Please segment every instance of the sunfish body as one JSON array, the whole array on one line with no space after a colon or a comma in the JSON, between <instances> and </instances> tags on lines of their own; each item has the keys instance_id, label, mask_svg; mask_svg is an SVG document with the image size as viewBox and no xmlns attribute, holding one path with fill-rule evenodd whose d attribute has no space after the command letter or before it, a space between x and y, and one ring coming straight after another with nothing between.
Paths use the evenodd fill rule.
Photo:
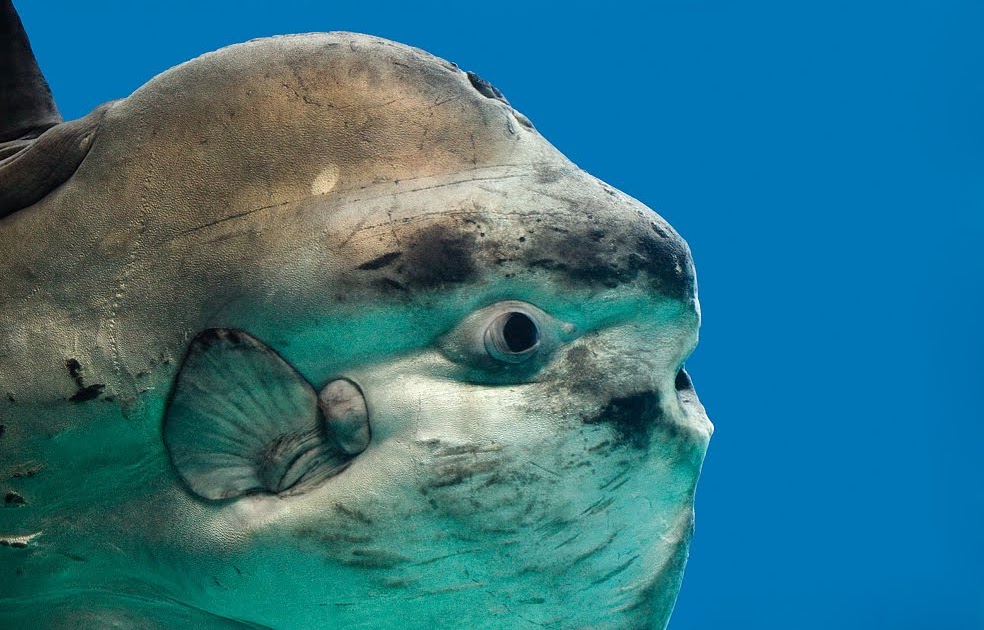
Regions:
<instances>
[{"instance_id":1,"label":"sunfish body","mask_svg":"<svg viewBox=\"0 0 984 630\"><path fill-rule=\"evenodd\" d=\"M580 170L550 145L490 84L420 50L365 35L331 32L265 39L225 48L174 68L80 121L61 124L26 42L3 53L24 69L7 80L0 154L0 486L0 628L664 628L679 589L692 530L694 489L712 428L682 366L696 344L699 314L690 250L676 232L647 207ZM7 1L4 29L22 39L15 13Z\"/></svg>"}]
</instances>

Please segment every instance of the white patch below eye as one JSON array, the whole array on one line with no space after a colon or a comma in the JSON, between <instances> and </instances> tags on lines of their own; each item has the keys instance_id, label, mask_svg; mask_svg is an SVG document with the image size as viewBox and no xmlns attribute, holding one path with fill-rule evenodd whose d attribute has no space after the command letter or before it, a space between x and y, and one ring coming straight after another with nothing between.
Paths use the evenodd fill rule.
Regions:
<instances>
[{"instance_id":1,"label":"white patch below eye","mask_svg":"<svg viewBox=\"0 0 984 630\"><path fill-rule=\"evenodd\" d=\"M312 195L322 195L327 194L334 190L339 178L340 170L336 164L330 164L315 177L311 185L311 191Z\"/></svg>"}]
</instances>

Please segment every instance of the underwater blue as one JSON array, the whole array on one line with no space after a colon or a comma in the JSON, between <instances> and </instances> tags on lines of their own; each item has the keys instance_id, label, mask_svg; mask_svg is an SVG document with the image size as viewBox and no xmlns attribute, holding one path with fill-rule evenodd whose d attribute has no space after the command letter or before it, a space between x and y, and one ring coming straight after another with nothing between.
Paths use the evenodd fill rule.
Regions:
<instances>
[{"instance_id":1,"label":"underwater blue","mask_svg":"<svg viewBox=\"0 0 984 630\"><path fill-rule=\"evenodd\" d=\"M688 239L696 260L704 318L701 344L687 365L716 428L698 491L696 537L671 629L984 629L984 426L981 413L984 288L984 3L957 0L784 2L658 1L643 5L595 4L322 2L297 1L20 2L18 7L65 118L79 117L103 101L125 96L159 71L223 45L277 33L329 30L358 30L418 46L491 80L573 162L655 208Z\"/></svg>"}]
</instances>

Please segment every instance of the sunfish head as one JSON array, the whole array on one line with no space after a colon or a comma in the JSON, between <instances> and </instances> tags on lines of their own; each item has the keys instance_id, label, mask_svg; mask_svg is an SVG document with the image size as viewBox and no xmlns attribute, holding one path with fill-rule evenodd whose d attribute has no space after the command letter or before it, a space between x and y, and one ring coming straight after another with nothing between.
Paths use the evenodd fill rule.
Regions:
<instances>
[{"instance_id":1,"label":"sunfish head","mask_svg":"<svg viewBox=\"0 0 984 630\"><path fill-rule=\"evenodd\" d=\"M331 33L260 40L214 52L171 70L104 112L84 160L65 184L35 204L4 218L9 235L63 222L86 209L85 225L51 240L86 254L88 274L75 276L80 257L45 263L50 292L80 300L71 330L85 375L104 386L91 400L64 404L75 412L101 404L141 437L144 452L119 466L117 488L98 502L39 509L33 525L52 548L78 546L79 529L51 527L70 506L90 528L92 564L61 573L58 584L143 585L176 607L271 627L620 627L665 627L679 587L693 525L693 493L712 428L683 367L697 341L699 314L693 265L687 244L649 208L577 168L548 143L488 82L418 50L364 35ZM95 424L68 452L91 450L111 429ZM25 247L13 267L23 269L39 256ZM107 615L140 604L107 599ZM95 460L64 464L79 475ZM25 409L25 424L49 421Z\"/></svg>"}]
</instances>

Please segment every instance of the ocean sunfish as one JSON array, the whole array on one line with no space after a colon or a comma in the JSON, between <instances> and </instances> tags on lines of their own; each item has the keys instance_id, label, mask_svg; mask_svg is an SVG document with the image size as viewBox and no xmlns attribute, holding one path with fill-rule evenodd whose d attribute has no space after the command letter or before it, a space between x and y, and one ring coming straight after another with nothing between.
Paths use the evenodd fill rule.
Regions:
<instances>
[{"instance_id":1,"label":"ocean sunfish","mask_svg":"<svg viewBox=\"0 0 984 630\"><path fill-rule=\"evenodd\" d=\"M76 121L62 122L10 1L3 0L0 53L0 488L0 628L665 628L677 594L692 535L694 490L712 429L683 365L697 343L699 316L693 263L686 242L655 212L568 162L488 81L417 49L370 36L339 32L265 38L211 52L163 73L129 96Z\"/></svg>"}]
</instances>

